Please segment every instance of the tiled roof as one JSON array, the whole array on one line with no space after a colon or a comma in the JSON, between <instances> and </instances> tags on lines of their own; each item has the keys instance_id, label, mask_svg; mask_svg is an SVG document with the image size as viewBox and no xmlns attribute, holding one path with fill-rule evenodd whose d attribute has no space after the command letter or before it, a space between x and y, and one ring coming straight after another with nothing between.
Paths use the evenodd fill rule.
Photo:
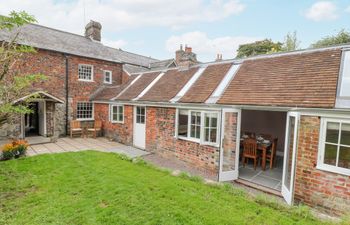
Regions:
<instances>
[{"instance_id":1,"label":"tiled roof","mask_svg":"<svg viewBox=\"0 0 350 225\"><path fill-rule=\"evenodd\" d=\"M119 96L115 99L118 100L132 100L138 96L156 77L161 73L159 72L152 72L139 75L140 77Z\"/></svg>"},{"instance_id":2,"label":"tiled roof","mask_svg":"<svg viewBox=\"0 0 350 225\"><path fill-rule=\"evenodd\" d=\"M122 62L140 65L146 67L151 63L157 62L159 60L148 57L113 48L105 46L101 43L90 39L84 36L70 33L35 24L28 24L19 28L20 32L17 42L20 44L29 45L40 49L51 50L75 55L92 58L117 62ZM4 29L0 31L0 41L6 40L10 40L14 33L17 33L17 28L10 32Z\"/></svg>"},{"instance_id":3,"label":"tiled roof","mask_svg":"<svg viewBox=\"0 0 350 225\"><path fill-rule=\"evenodd\" d=\"M221 64L211 65L206 68L199 78L179 101L179 102L192 103L202 103L206 101L210 96L215 89L219 84L220 82L224 77L232 65L232 63L227 63L225 64Z\"/></svg>"},{"instance_id":4,"label":"tiled roof","mask_svg":"<svg viewBox=\"0 0 350 225\"><path fill-rule=\"evenodd\" d=\"M123 91L136 77L137 76L130 76L129 80L125 84L113 86L104 86L97 90L95 93L91 95L90 100L92 100L103 101L103 100L107 101L115 97Z\"/></svg>"},{"instance_id":5,"label":"tiled roof","mask_svg":"<svg viewBox=\"0 0 350 225\"><path fill-rule=\"evenodd\" d=\"M235 76L218 102L220 104L249 105L276 106L305 107L333 108L335 103L338 77L341 59L341 48L336 49L332 49L291 54L280 55L273 57L262 57L251 60L245 60Z\"/></svg>"},{"instance_id":6,"label":"tiled roof","mask_svg":"<svg viewBox=\"0 0 350 225\"><path fill-rule=\"evenodd\" d=\"M192 67L192 68L185 70L174 69L168 70L158 82L141 98L140 97L139 101L146 101L165 102L169 102L181 89L189 80L195 73L198 69L200 67Z\"/></svg>"}]
</instances>

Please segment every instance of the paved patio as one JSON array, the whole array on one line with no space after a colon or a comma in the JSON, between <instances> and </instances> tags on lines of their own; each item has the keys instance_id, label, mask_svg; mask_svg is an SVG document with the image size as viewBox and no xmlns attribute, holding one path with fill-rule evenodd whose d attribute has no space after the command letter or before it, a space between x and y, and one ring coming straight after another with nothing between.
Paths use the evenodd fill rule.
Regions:
<instances>
[{"instance_id":1,"label":"paved patio","mask_svg":"<svg viewBox=\"0 0 350 225\"><path fill-rule=\"evenodd\" d=\"M150 154L148 152L129 146L124 145L116 142L110 141L105 138L99 138L95 139L91 138L66 138L60 138L54 143L35 144L30 146L27 151L27 155L30 156L47 153L73 152L87 150L93 150L105 152L112 152L126 155L133 158L142 156Z\"/></svg>"}]
</instances>

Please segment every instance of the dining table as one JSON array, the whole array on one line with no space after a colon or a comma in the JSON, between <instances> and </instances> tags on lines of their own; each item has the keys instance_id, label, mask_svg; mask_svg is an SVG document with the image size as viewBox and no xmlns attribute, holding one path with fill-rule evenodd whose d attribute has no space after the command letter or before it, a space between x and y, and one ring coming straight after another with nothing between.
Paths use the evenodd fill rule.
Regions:
<instances>
[{"instance_id":1,"label":"dining table","mask_svg":"<svg viewBox=\"0 0 350 225\"><path fill-rule=\"evenodd\" d=\"M264 139L260 138L259 140L257 137L257 150L261 151L262 153L262 164L261 166L263 171L267 170L266 169L266 156L267 152L271 147L272 144L271 141L267 142L264 142ZM243 143L245 139L247 139L248 138L241 137L240 145L243 146Z\"/></svg>"}]
</instances>

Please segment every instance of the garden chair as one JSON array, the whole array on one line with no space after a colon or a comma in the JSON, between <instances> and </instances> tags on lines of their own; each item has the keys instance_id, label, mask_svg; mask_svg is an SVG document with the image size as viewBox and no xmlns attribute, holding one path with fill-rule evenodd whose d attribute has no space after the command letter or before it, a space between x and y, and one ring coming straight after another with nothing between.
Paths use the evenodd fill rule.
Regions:
<instances>
[{"instance_id":1,"label":"garden chair","mask_svg":"<svg viewBox=\"0 0 350 225\"><path fill-rule=\"evenodd\" d=\"M94 138L98 137L97 136L97 133L101 134L102 126L102 121L98 120L95 120L94 123L94 127L92 128L88 128L87 130L88 134L93 133Z\"/></svg>"},{"instance_id":2,"label":"garden chair","mask_svg":"<svg viewBox=\"0 0 350 225\"><path fill-rule=\"evenodd\" d=\"M72 120L74 121L71 121L70 126L70 137L72 138L74 134L81 134L79 135L83 136L83 130L81 126L81 122L76 120Z\"/></svg>"}]
</instances>

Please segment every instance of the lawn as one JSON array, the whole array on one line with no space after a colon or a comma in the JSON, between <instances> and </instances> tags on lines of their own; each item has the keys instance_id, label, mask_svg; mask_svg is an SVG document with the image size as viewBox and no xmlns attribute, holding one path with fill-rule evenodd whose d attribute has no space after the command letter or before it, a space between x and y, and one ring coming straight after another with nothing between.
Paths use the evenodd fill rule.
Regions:
<instances>
[{"instance_id":1,"label":"lawn","mask_svg":"<svg viewBox=\"0 0 350 225\"><path fill-rule=\"evenodd\" d=\"M266 224L321 224L302 210L295 209L291 210L263 201L254 200L242 192L231 188L227 185L223 186L206 185L196 179L191 179L187 177L173 177L166 171L159 170L142 162L134 163L115 154L89 151L35 156L10 161L0 162L0 224L143 224Z\"/></svg>"}]
</instances>

